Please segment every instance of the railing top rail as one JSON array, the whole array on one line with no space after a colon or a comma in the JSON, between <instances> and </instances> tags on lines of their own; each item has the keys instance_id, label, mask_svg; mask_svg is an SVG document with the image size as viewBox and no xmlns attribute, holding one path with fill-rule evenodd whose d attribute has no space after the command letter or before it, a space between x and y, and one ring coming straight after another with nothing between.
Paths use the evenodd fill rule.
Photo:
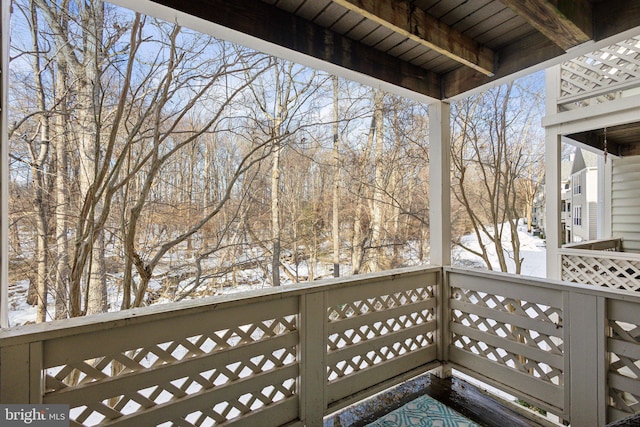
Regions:
<instances>
[{"instance_id":1,"label":"railing top rail","mask_svg":"<svg viewBox=\"0 0 640 427\"><path fill-rule=\"evenodd\" d=\"M175 317L197 314L206 311L215 310L291 297L360 285L366 282L370 283L421 274L442 272L440 266L418 266L352 276L320 280L316 281L210 297L199 299L112 312L91 316L60 320L44 323L21 326L0 330L0 348L30 342L108 329Z\"/></svg>"},{"instance_id":2,"label":"railing top rail","mask_svg":"<svg viewBox=\"0 0 640 427\"><path fill-rule=\"evenodd\" d=\"M444 267L445 276L449 273L460 274L485 278L489 278L494 281L513 282L529 286L570 292L589 295L602 296L611 299L624 300L636 303L640 303L640 295L635 295L631 294L627 291L607 288L602 288L571 282L557 280L544 278L528 277L510 273L482 270L460 267ZM603 252L609 254L612 252Z\"/></svg>"},{"instance_id":3,"label":"railing top rail","mask_svg":"<svg viewBox=\"0 0 640 427\"><path fill-rule=\"evenodd\" d=\"M564 248L559 248L557 253L561 255L578 256L597 258L606 258L616 260L625 260L637 262L640 262L640 254L636 253L626 252L621 252L601 250L584 249Z\"/></svg>"},{"instance_id":4,"label":"railing top rail","mask_svg":"<svg viewBox=\"0 0 640 427\"><path fill-rule=\"evenodd\" d=\"M574 249L588 249L592 250L605 249L615 249L617 250L621 248L622 242L622 238L611 238L607 239L603 239L591 240L580 242L567 244L563 245L563 248Z\"/></svg>"}]
</instances>

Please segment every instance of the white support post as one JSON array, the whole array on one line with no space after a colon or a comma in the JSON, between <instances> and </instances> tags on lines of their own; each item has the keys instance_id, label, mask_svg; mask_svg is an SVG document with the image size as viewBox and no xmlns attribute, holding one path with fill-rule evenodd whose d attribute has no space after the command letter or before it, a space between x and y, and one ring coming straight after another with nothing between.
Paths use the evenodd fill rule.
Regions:
<instances>
[{"instance_id":1,"label":"white support post","mask_svg":"<svg viewBox=\"0 0 640 427\"><path fill-rule=\"evenodd\" d=\"M448 271L442 269L439 273L439 279L436 288L436 301L440 301L437 305L437 314L438 330L436 338L438 353L438 360L443 364L432 372L439 378L448 378L453 375L451 365L448 364L449 354L449 346L451 343L451 335L449 326L450 316L450 307L449 303L450 297L450 290L448 280Z\"/></svg>"},{"instance_id":2,"label":"white support post","mask_svg":"<svg viewBox=\"0 0 640 427\"><path fill-rule=\"evenodd\" d=\"M545 217L546 261L546 270L547 278L561 280L561 267L560 256L558 252L561 241L560 230L561 216L561 188L560 190L561 180L560 163L561 139L560 135L557 135L555 129L546 129L546 136L545 161L546 174L545 191L545 202L546 206Z\"/></svg>"},{"instance_id":3,"label":"white support post","mask_svg":"<svg viewBox=\"0 0 640 427\"><path fill-rule=\"evenodd\" d=\"M450 148L450 105L446 102L440 101L429 105L429 149L430 185L429 195L430 205L430 263L434 265L447 266L451 264L451 233Z\"/></svg>"},{"instance_id":4,"label":"white support post","mask_svg":"<svg viewBox=\"0 0 640 427\"><path fill-rule=\"evenodd\" d=\"M605 297L574 292L566 295L565 300L565 329L565 349L567 342L569 350L568 359L565 363L565 373L568 373L569 379L565 381L565 388L568 382L568 394L569 402L565 402L565 408L569 409L571 425L582 426L601 426L606 424L607 399L606 386L607 365L606 360L606 304Z\"/></svg>"},{"instance_id":5,"label":"white support post","mask_svg":"<svg viewBox=\"0 0 640 427\"><path fill-rule=\"evenodd\" d=\"M561 203L561 135L559 135L556 127L547 127L545 131L545 203L546 207L545 212L546 265L546 272L547 278L559 280L561 276L561 264L558 251L561 242L560 213ZM559 69L556 67L548 70L545 75L546 91L546 107L547 115L557 113L558 79Z\"/></svg>"},{"instance_id":6,"label":"white support post","mask_svg":"<svg viewBox=\"0 0 640 427\"><path fill-rule=\"evenodd\" d=\"M2 1L0 5L0 328L8 328L8 264L9 257L8 250L8 222L9 172L7 123L8 119L7 112L8 98L7 94L8 86L9 41L10 29L9 29L11 5L11 1Z\"/></svg>"},{"instance_id":7,"label":"white support post","mask_svg":"<svg viewBox=\"0 0 640 427\"><path fill-rule=\"evenodd\" d=\"M0 348L0 402L7 404L12 403L18 403L25 404L29 403L38 404L42 403L43 390L42 365L42 342L35 342Z\"/></svg>"},{"instance_id":8,"label":"white support post","mask_svg":"<svg viewBox=\"0 0 640 427\"><path fill-rule=\"evenodd\" d=\"M326 353L327 345L327 305L325 292L319 292L300 296L300 344L299 348L300 374L299 388L300 392L300 418L307 427L321 427L323 423L324 412L327 406L326 401L327 373Z\"/></svg>"}]
</instances>

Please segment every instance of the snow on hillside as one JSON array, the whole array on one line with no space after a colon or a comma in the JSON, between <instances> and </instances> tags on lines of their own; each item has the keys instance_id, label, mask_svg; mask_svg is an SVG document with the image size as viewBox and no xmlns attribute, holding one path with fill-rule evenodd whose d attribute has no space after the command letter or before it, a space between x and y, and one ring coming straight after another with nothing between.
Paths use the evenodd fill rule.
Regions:
<instances>
[{"instance_id":1,"label":"snow on hillside","mask_svg":"<svg viewBox=\"0 0 640 427\"><path fill-rule=\"evenodd\" d=\"M538 277L546 277L546 252L545 241L539 237L533 236L526 231L526 225L520 224L518 227L518 234L520 241L521 258L524 258L521 274L524 275ZM479 257L459 247L455 247L452 254L453 261L454 265L479 268L485 268L484 261ZM467 234L462 239L462 243L474 250L480 251L480 247L479 242L475 234ZM489 246L490 260L495 270L499 270L499 266L498 259L496 255L495 245L491 243ZM503 235L503 245L507 248L511 249L510 236L510 228L506 223ZM515 266L511 257L507 253L508 268L510 273L515 273Z\"/></svg>"}]
</instances>

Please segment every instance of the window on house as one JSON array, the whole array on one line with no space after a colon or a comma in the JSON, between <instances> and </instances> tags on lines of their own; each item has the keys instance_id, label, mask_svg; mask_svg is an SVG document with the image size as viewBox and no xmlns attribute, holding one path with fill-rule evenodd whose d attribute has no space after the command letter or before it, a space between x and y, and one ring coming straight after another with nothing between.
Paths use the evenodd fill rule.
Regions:
<instances>
[{"instance_id":1,"label":"window on house","mask_svg":"<svg viewBox=\"0 0 640 427\"><path fill-rule=\"evenodd\" d=\"M574 225L576 225L581 226L582 222L582 211L581 206L578 206L574 207L574 212L573 221Z\"/></svg>"},{"instance_id":2,"label":"window on house","mask_svg":"<svg viewBox=\"0 0 640 427\"><path fill-rule=\"evenodd\" d=\"M574 176L573 175L572 181L573 179L573 194L581 194L581 176L582 175L578 174Z\"/></svg>"}]
</instances>

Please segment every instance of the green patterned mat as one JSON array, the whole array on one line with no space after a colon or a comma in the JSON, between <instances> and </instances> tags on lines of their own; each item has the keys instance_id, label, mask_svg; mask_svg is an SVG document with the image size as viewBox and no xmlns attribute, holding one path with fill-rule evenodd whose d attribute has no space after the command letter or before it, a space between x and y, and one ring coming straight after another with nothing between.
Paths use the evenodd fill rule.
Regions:
<instances>
[{"instance_id":1,"label":"green patterned mat","mask_svg":"<svg viewBox=\"0 0 640 427\"><path fill-rule=\"evenodd\" d=\"M372 423L367 426L374 427L402 427L417 426L440 427L480 427L478 424L474 423L457 412L434 399L428 396L422 396L410 402Z\"/></svg>"}]
</instances>

